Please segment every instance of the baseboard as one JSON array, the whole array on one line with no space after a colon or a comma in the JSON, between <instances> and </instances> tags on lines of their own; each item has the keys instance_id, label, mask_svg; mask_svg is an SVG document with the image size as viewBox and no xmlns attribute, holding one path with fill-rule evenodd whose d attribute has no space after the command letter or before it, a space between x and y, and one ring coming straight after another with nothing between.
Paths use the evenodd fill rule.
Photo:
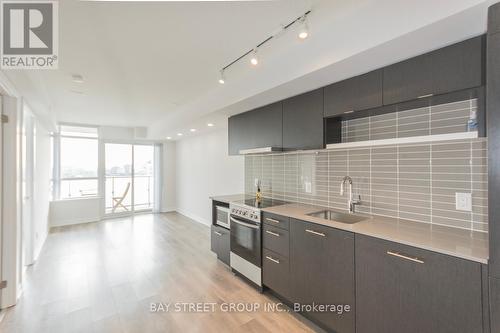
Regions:
<instances>
[{"instance_id":1,"label":"baseboard","mask_svg":"<svg viewBox=\"0 0 500 333\"><path fill-rule=\"evenodd\" d=\"M181 214L201 224L208 226L210 226L211 222L195 214L193 214L184 210L180 209L175 210L180 214Z\"/></svg>"},{"instance_id":2,"label":"baseboard","mask_svg":"<svg viewBox=\"0 0 500 333\"><path fill-rule=\"evenodd\" d=\"M161 212L163 213L174 212L176 211L176 207L172 207L174 206L170 207L167 207L162 209Z\"/></svg>"}]
</instances>

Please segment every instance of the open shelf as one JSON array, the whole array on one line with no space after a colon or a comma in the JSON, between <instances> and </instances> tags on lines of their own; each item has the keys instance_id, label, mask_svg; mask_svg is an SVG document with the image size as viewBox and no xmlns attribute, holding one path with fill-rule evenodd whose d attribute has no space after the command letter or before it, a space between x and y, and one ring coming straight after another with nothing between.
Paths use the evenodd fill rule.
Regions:
<instances>
[{"instance_id":1,"label":"open shelf","mask_svg":"<svg viewBox=\"0 0 500 333\"><path fill-rule=\"evenodd\" d=\"M343 149L347 148L368 147L390 145L406 144L421 143L425 143L443 141L461 140L466 139L473 139L479 137L478 131L472 132L465 132L446 134L419 136L399 138L363 141L340 143L328 144L325 149Z\"/></svg>"}]
</instances>

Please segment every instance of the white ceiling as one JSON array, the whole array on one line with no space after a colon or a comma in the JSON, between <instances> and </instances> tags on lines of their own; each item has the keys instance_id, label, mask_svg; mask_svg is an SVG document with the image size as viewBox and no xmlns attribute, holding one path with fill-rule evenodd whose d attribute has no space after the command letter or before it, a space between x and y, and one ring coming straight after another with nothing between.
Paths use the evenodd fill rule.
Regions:
<instances>
[{"instance_id":1,"label":"white ceiling","mask_svg":"<svg viewBox=\"0 0 500 333\"><path fill-rule=\"evenodd\" d=\"M217 122L221 127L227 115L236 113L305 91L482 33L486 26L486 8L493 0L356 0L306 0L199 2L93 2L60 0L60 49L58 70L32 71L5 71L6 75L22 93L35 111L48 112L55 121L90 124L121 126L148 126L150 138L162 139L193 127L206 127L207 122ZM227 83L222 86L217 83L219 69L274 32L281 24L290 22L310 8L311 37L301 43L292 30L271 42L260 51L261 63L257 68L250 68L247 58L227 71ZM84 84L72 83L71 74L81 74L85 80Z\"/></svg>"}]
</instances>

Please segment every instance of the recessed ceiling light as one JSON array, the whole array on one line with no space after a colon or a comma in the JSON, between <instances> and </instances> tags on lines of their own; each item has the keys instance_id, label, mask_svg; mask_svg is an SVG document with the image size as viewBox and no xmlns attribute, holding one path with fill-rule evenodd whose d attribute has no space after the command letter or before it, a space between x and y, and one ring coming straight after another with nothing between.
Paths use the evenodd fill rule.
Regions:
<instances>
[{"instance_id":1,"label":"recessed ceiling light","mask_svg":"<svg viewBox=\"0 0 500 333\"><path fill-rule=\"evenodd\" d=\"M207 125L208 127L212 127L215 125L212 123L208 123Z\"/></svg>"},{"instance_id":2,"label":"recessed ceiling light","mask_svg":"<svg viewBox=\"0 0 500 333\"><path fill-rule=\"evenodd\" d=\"M343 113L348 114L355 112L353 111L355 110L349 110L351 111L346 111Z\"/></svg>"},{"instance_id":3,"label":"recessed ceiling light","mask_svg":"<svg viewBox=\"0 0 500 333\"><path fill-rule=\"evenodd\" d=\"M189 130L192 132L196 132L196 129L193 128Z\"/></svg>"},{"instance_id":4,"label":"recessed ceiling light","mask_svg":"<svg viewBox=\"0 0 500 333\"><path fill-rule=\"evenodd\" d=\"M73 74L72 77L72 81L76 83L84 83L84 80L82 75L78 74Z\"/></svg>"},{"instance_id":5,"label":"recessed ceiling light","mask_svg":"<svg viewBox=\"0 0 500 333\"><path fill-rule=\"evenodd\" d=\"M180 133L177 133L177 136L182 136L184 134Z\"/></svg>"},{"instance_id":6,"label":"recessed ceiling light","mask_svg":"<svg viewBox=\"0 0 500 333\"><path fill-rule=\"evenodd\" d=\"M167 140L170 140L173 139L169 136L170 137L166 137Z\"/></svg>"}]
</instances>

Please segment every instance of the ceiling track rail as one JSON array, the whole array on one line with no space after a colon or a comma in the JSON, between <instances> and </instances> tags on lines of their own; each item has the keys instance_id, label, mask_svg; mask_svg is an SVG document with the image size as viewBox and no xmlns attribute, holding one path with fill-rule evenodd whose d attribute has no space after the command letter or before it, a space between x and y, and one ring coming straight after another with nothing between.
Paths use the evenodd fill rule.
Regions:
<instances>
[{"instance_id":1,"label":"ceiling track rail","mask_svg":"<svg viewBox=\"0 0 500 333\"><path fill-rule=\"evenodd\" d=\"M254 50L259 48L278 36L289 28L296 23L301 21L305 19L311 12L311 10L306 11L304 14L285 25L282 28L279 32L275 34L270 36L262 41L256 45L256 47L249 50L240 56L229 63L220 70L223 72L227 70L227 69L248 55L254 51Z\"/></svg>"}]
</instances>

